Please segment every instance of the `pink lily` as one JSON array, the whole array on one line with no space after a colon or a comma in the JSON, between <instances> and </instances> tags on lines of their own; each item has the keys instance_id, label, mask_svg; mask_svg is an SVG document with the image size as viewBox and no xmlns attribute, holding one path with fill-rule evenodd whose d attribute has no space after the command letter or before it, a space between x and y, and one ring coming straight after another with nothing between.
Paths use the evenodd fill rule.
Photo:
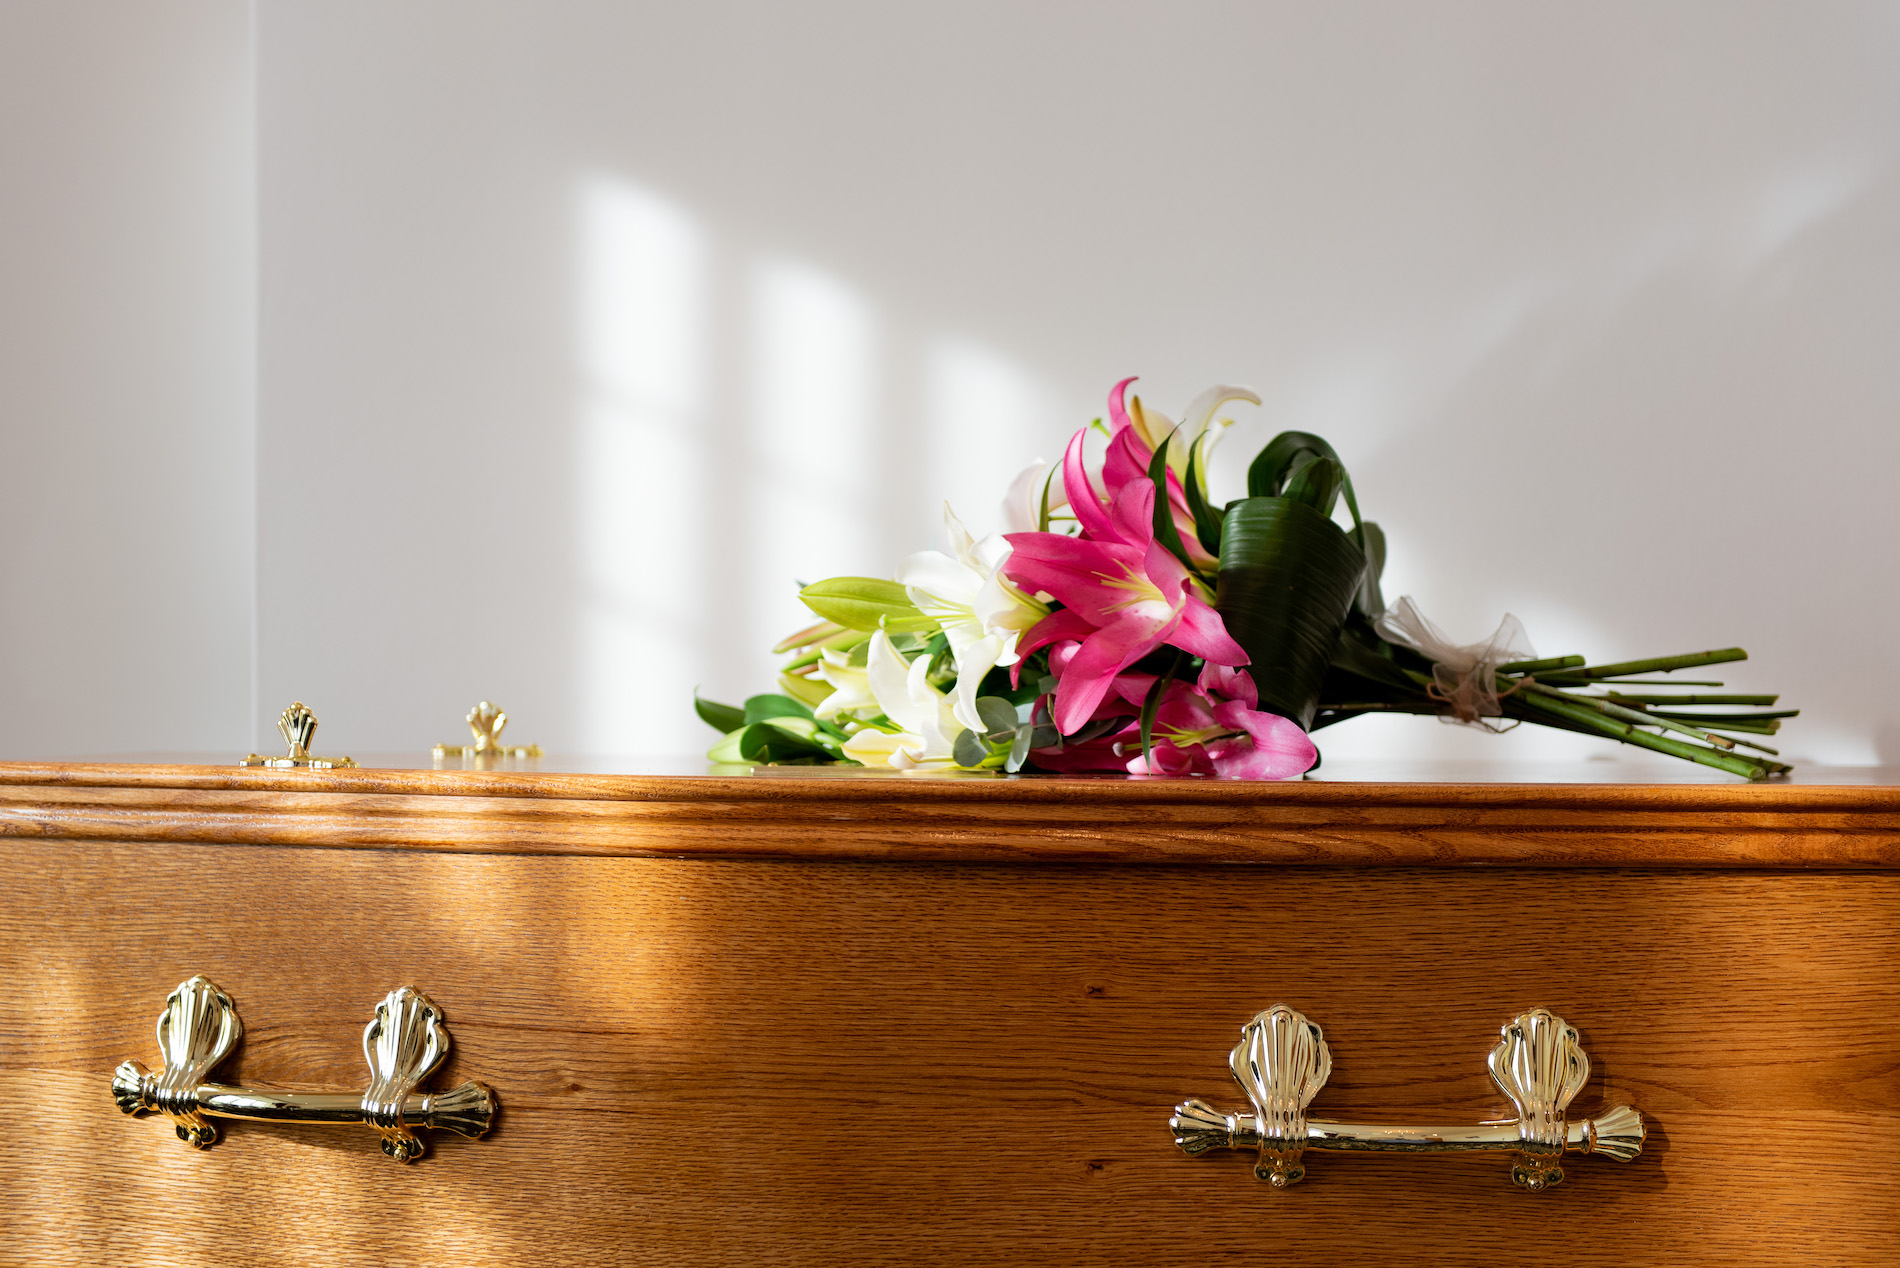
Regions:
<instances>
[{"instance_id":1,"label":"pink lily","mask_svg":"<svg viewBox=\"0 0 1900 1268\"><path fill-rule=\"evenodd\" d=\"M1200 450L1200 469L1195 476L1201 495L1206 496L1205 466L1226 422L1213 426L1213 413L1226 401L1244 400L1259 404L1259 397L1248 388L1222 385L1205 390L1191 404L1179 428L1158 412L1144 409L1138 397L1128 399L1125 389L1136 380L1131 377L1116 384L1108 396L1111 437L1101 470L1101 483L1111 500L1131 481L1146 481L1157 447L1168 444L1169 456L1165 472L1171 518L1192 566L1199 571L1212 573L1219 561L1200 544L1194 519L1187 503L1184 483L1189 451Z\"/></svg>"},{"instance_id":2,"label":"pink lily","mask_svg":"<svg viewBox=\"0 0 1900 1268\"><path fill-rule=\"evenodd\" d=\"M1317 760L1317 751L1306 732L1290 719L1257 709L1257 692L1248 673L1211 665L1203 672L1199 686L1171 683L1156 714L1151 734L1152 765L1138 753L1125 767L1132 773L1174 774L1201 773L1231 778L1282 780L1303 774Z\"/></svg>"},{"instance_id":3,"label":"pink lily","mask_svg":"<svg viewBox=\"0 0 1900 1268\"><path fill-rule=\"evenodd\" d=\"M1012 552L1003 569L1009 580L1027 594L1047 594L1064 606L1030 629L1017 649L1019 658L1058 640L1077 639L1082 644L1060 672L1052 712L1058 730L1072 734L1088 720L1122 671L1163 645L1172 645L1213 664L1232 667L1248 663L1247 653L1228 635L1204 585L1153 537L1154 485L1146 480L1124 483L1106 510L1093 496L1081 463L1082 433L1078 432L1065 457L1065 483L1083 538L1041 532L1008 534Z\"/></svg>"},{"instance_id":4,"label":"pink lily","mask_svg":"<svg viewBox=\"0 0 1900 1268\"><path fill-rule=\"evenodd\" d=\"M1307 771L1318 755L1309 737L1291 720L1255 709L1256 692L1246 671L1211 666L1198 685L1174 682L1165 693L1152 730L1151 761L1141 757L1139 723L1130 711L1137 709L1153 685L1153 675L1127 673L1116 677L1113 694L1099 706L1095 717L1122 717L1125 725L1085 743L1035 751L1037 766L1063 772L1114 771L1166 776L1204 776L1246 779L1289 779Z\"/></svg>"}]
</instances>

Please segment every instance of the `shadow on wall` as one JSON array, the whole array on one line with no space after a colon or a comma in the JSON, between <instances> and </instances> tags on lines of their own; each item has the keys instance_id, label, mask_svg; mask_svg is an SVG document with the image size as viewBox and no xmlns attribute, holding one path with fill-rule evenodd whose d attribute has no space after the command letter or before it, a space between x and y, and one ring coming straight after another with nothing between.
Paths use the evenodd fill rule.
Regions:
<instances>
[{"instance_id":1,"label":"shadow on wall","mask_svg":"<svg viewBox=\"0 0 1900 1268\"><path fill-rule=\"evenodd\" d=\"M1900 602L1866 564L1900 544L1889 490L1896 400L1886 372L1900 267L1888 244L1900 213L1900 185L1890 168L1864 161L1798 170L1708 220L1663 223L1616 254L1501 286L1446 342L1464 341L1465 355L1437 359L1453 372L1431 382L1425 357L1373 359L1360 384L1385 384L1386 404L1372 408L1342 388L1330 398L1372 442L1354 465L1364 503L1391 535L1387 595L1410 592L1460 642L1484 637L1506 609L1522 617L1539 653L1608 660L1742 644L1755 663L1724 668L1730 687L1784 692L1783 706L1803 710L1776 741L1792 759L1854 765L1900 761L1900 741L1880 713L1900 694L1900 672L1885 648ZM1586 757L1605 750L1584 738L1525 730L1506 743L1460 727L1425 736L1426 720L1363 721L1326 733L1328 756L1390 756L1429 742L1447 757ZM1838 383L1860 383L1861 393L1825 392Z\"/></svg>"}]
</instances>

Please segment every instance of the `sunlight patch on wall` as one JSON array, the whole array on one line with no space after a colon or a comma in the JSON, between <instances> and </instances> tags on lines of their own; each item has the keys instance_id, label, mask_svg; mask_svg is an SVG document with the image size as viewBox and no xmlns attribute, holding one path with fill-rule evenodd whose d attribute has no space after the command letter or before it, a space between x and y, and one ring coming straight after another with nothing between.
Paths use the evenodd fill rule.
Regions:
<instances>
[{"instance_id":1,"label":"sunlight patch on wall","mask_svg":"<svg viewBox=\"0 0 1900 1268\"><path fill-rule=\"evenodd\" d=\"M1053 462L1061 457L1048 438L1060 430L1059 422L1051 419L1051 394L1039 380L1011 359L981 344L962 338L943 338L927 346L924 357L925 427L925 462L933 495L923 499L911 521L920 544L941 536L943 502L947 501L972 534L979 537L1003 529L1000 504L1012 478L1038 457Z\"/></svg>"},{"instance_id":2,"label":"sunlight patch on wall","mask_svg":"<svg viewBox=\"0 0 1900 1268\"><path fill-rule=\"evenodd\" d=\"M799 261L768 258L757 265L750 280L752 393L747 412L748 489L743 500L750 526L745 564L751 641L762 649L814 619L796 596L796 583L849 574L888 575L895 561L890 524L880 524L887 451L878 430L879 327L872 307L858 292L826 272Z\"/></svg>"},{"instance_id":3,"label":"sunlight patch on wall","mask_svg":"<svg viewBox=\"0 0 1900 1268\"><path fill-rule=\"evenodd\" d=\"M621 179L590 178L579 188L579 327L583 385L577 422L574 513L580 583L575 709L580 740L588 753L624 753L653 747L669 735L698 734L689 696L673 685L700 679L705 563L692 527L704 506L711 252L702 226L673 203Z\"/></svg>"}]
</instances>

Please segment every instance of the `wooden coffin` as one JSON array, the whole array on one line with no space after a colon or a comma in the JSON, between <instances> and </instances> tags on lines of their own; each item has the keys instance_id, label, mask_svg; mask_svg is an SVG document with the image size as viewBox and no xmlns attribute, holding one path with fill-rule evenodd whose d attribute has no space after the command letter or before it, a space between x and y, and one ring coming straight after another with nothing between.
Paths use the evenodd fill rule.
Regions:
<instances>
[{"instance_id":1,"label":"wooden coffin","mask_svg":"<svg viewBox=\"0 0 1900 1268\"><path fill-rule=\"evenodd\" d=\"M0 765L0 1090L11 1113L0 1153L0 1262L47 1264L531 1264L1900 1263L1900 792L1877 771L1807 773L1832 784L1308 782L1274 785L1098 779L968 779L774 772L724 777L402 770L262 771L200 766ZM1485 1064L1504 1022L1542 1006L1577 1028L1591 1067L1571 1117L1631 1103L1649 1132L1634 1162L1570 1154L1563 1184L1532 1194L1512 1184L1508 1155L1306 1154L1304 1182L1280 1190L1256 1180L1251 1152L1182 1153L1168 1123L1181 1101L1246 1108L1227 1063L1243 1022L1282 1001L1323 1026L1333 1068L1307 1113L1344 1121L1475 1123L1512 1114ZM244 1036L215 1077L241 1087L356 1092L367 1082L362 1030L386 992L410 983L441 1006L453 1048L430 1086L489 1083L501 1110L484 1139L433 1131L414 1165L391 1163L366 1127L228 1121L213 1148L186 1148L163 1116L123 1117L109 1085L120 1061L159 1065L153 1024L173 988L200 973L230 995Z\"/></svg>"}]
</instances>

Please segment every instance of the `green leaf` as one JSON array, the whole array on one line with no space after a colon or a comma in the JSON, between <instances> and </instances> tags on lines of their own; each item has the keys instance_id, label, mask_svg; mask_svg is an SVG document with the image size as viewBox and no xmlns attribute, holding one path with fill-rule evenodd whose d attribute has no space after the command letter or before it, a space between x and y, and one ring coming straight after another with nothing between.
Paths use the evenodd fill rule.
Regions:
<instances>
[{"instance_id":1,"label":"green leaf","mask_svg":"<svg viewBox=\"0 0 1900 1268\"><path fill-rule=\"evenodd\" d=\"M694 701L696 713L701 719L722 733L728 733L743 726L746 721L744 710L739 708L699 697L695 691Z\"/></svg>"},{"instance_id":2,"label":"green leaf","mask_svg":"<svg viewBox=\"0 0 1900 1268\"><path fill-rule=\"evenodd\" d=\"M1379 637L1363 614L1350 615L1334 649L1331 665L1332 669L1396 691L1399 699L1410 700L1415 697L1429 701L1423 686L1408 675L1396 658L1403 651ZM1365 699L1370 692L1356 690L1346 699ZM1430 701L1430 711L1437 712L1442 708L1442 702Z\"/></svg>"},{"instance_id":3,"label":"green leaf","mask_svg":"<svg viewBox=\"0 0 1900 1268\"><path fill-rule=\"evenodd\" d=\"M743 760L770 762L817 758L830 759L837 755L815 739L816 726L808 720L786 718L749 725L740 732L738 747ZM812 734L801 734L791 728L800 721L812 729Z\"/></svg>"},{"instance_id":4,"label":"green leaf","mask_svg":"<svg viewBox=\"0 0 1900 1268\"><path fill-rule=\"evenodd\" d=\"M725 736L708 750L707 757L712 761L727 764L742 764L748 762L739 749L743 732L742 728L733 731Z\"/></svg>"},{"instance_id":5,"label":"green leaf","mask_svg":"<svg viewBox=\"0 0 1900 1268\"><path fill-rule=\"evenodd\" d=\"M1005 769L1012 773L1020 770L1025 762L1032 744L1035 728L1025 725L1016 732L1005 762Z\"/></svg>"},{"instance_id":6,"label":"green leaf","mask_svg":"<svg viewBox=\"0 0 1900 1268\"><path fill-rule=\"evenodd\" d=\"M1321 687L1367 564L1352 536L1312 506L1282 497L1253 497L1231 504L1224 522L1216 604L1229 633L1251 657L1248 669L1259 693L1260 706L1310 728L1319 700Z\"/></svg>"},{"instance_id":7,"label":"green leaf","mask_svg":"<svg viewBox=\"0 0 1900 1268\"><path fill-rule=\"evenodd\" d=\"M988 746L972 731L965 729L959 733L953 744L953 756L958 765L968 768L977 768L991 755Z\"/></svg>"},{"instance_id":8,"label":"green leaf","mask_svg":"<svg viewBox=\"0 0 1900 1268\"><path fill-rule=\"evenodd\" d=\"M1143 700L1139 716L1139 730L1144 761L1151 764L1152 728L1159 706L1168 686L1172 683L1185 658L1185 653L1176 648L1173 659L1166 671L1157 677Z\"/></svg>"},{"instance_id":9,"label":"green leaf","mask_svg":"<svg viewBox=\"0 0 1900 1268\"><path fill-rule=\"evenodd\" d=\"M798 700L779 694L762 694L752 696L745 701L742 722L747 725L774 719L789 717L793 718L812 719L814 715L812 709Z\"/></svg>"},{"instance_id":10,"label":"green leaf","mask_svg":"<svg viewBox=\"0 0 1900 1268\"><path fill-rule=\"evenodd\" d=\"M1344 472L1343 466L1335 459L1319 458L1302 465L1287 482L1284 495L1288 500L1311 507L1330 519L1336 504Z\"/></svg>"},{"instance_id":11,"label":"green leaf","mask_svg":"<svg viewBox=\"0 0 1900 1268\"><path fill-rule=\"evenodd\" d=\"M1288 431L1275 436L1261 451L1248 470L1248 492L1250 497L1277 497L1283 495L1287 481L1298 469L1316 459L1323 458L1338 462L1338 455L1324 439L1311 433Z\"/></svg>"},{"instance_id":12,"label":"green leaf","mask_svg":"<svg viewBox=\"0 0 1900 1268\"><path fill-rule=\"evenodd\" d=\"M1016 706L1007 700L993 696L979 696L976 701L976 710L985 727L986 737L994 741L1007 734L1012 734L1018 726L1018 712Z\"/></svg>"},{"instance_id":13,"label":"green leaf","mask_svg":"<svg viewBox=\"0 0 1900 1268\"><path fill-rule=\"evenodd\" d=\"M837 577L809 585L800 590L800 597L813 612L829 621L851 629L873 631L882 628L891 632L913 632L938 629L937 623L912 605L904 588L896 582L864 577Z\"/></svg>"},{"instance_id":14,"label":"green leaf","mask_svg":"<svg viewBox=\"0 0 1900 1268\"><path fill-rule=\"evenodd\" d=\"M1156 491L1152 514L1155 538L1187 568L1194 569L1174 521L1167 480L1167 456L1173 433L1156 447L1147 473Z\"/></svg>"},{"instance_id":15,"label":"green leaf","mask_svg":"<svg viewBox=\"0 0 1900 1268\"><path fill-rule=\"evenodd\" d=\"M1221 517L1207 502L1202 487L1204 474L1199 469L1201 445L1197 443L1191 447L1186 477L1183 482L1187 503L1195 523L1197 537L1202 547L1210 554L1218 557L1220 551Z\"/></svg>"},{"instance_id":16,"label":"green leaf","mask_svg":"<svg viewBox=\"0 0 1900 1268\"><path fill-rule=\"evenodd\" d=\"M1288 482L1299 470L1316 460L1328 459L1339 465L1341 486L1362 550L1366 546L1360 531L1362 521L1351 479L1343 463L1328 442L1314 434L1288 430L1278 435L1264 447L1249 468L1248 489L1249 497L1277 497L1286 493Z\"/></svg>"},{"instance_id":17,"label":"green leaf","mask_svg":"<svg viewBox=\"0 0 1900 1268\"><path fill-rule=\"evenodd\" d=\"M1379 525L1371 520L1360 523L1360 544L1366 556L1367 565L1354 601L1360 612L1370 619L1378 617L1385 609L1380 583L1386 556L1386 538Z\"/></svg>"}]
</instances>

